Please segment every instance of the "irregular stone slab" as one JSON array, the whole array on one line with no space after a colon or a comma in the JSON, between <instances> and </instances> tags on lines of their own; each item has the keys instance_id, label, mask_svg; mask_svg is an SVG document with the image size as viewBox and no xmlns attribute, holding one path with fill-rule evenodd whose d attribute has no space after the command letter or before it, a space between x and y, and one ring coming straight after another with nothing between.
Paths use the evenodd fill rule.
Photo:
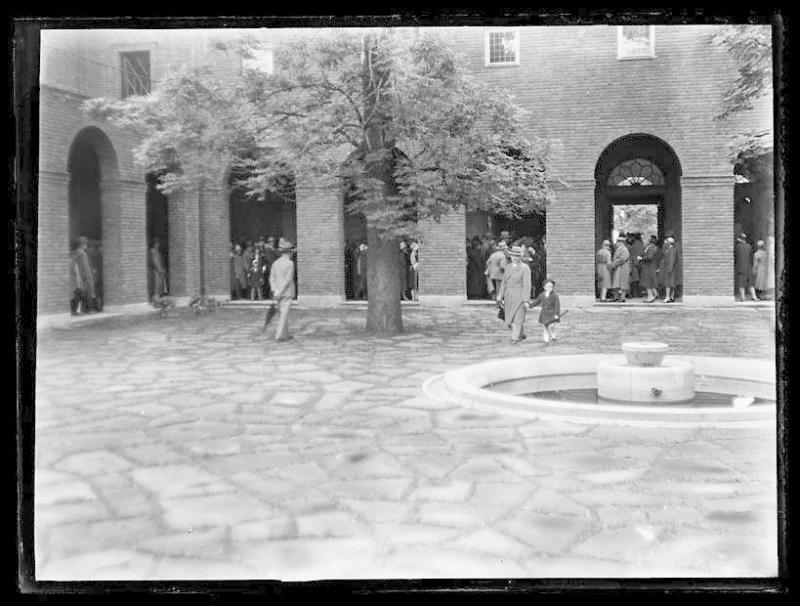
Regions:
<instances>
[{"instance_id":1,"label":"irregular stone slab","mask_svg":"<svg viewBox=\"0 0 800 606\"><path fill-rule=\"evenodd\" d=\"M422 549L432 546L438 546L446 541L455 539L462 536L462 530L455 528L446 528L434 525L413 523L379 522L374 525L375 534L380 540L393 547L400 546L416 546Z\"/></svg>"},{"instance_id":2,"label":"irregular stone slab","mask_svg":"<svg viewBox=\"0 0 800 606\"><path fill-rule=\"evenodd\" d=\"M310 515L295 516L295 521L298 538L311 537L320 537L324 538L331 537L352 536L365 535L368 527L351 513L343 511L325 511Z\"/></svg>"},{"instance_id":3,"label":"irregular stone slab","mask_svg":"<svg viewBox=\"0 0 800 606\"><path fill-rule=\"evenodd\" d=\"M185 455L172 448L164 444L156 443L124 448L120 451L124 456L138 465L149 466L184 462L187 458Z\"/></svg>"},{"instance_id":4,"label":"irregular stone slab","mask_svg":"<svg viewBox=\"0 0 800 606\"><path fill-rule=\"evenodd\" d=\"M324 459L319 462L330 470L330 476L343 479L354 478L373 478L410 477L411 473L394 458L386 454L365 449L357 451L342 453Z\"/></svg>"},{"instance_id":5,"label":"irregular stone slab","mask_svg":"<svg viewBox=\"0 0 800 606\"><path fill-rule=\"evenodd\" d=\"M484 505L506 505L519 506L530 496L535 489L535 485L531 484L508 483L492 482L477 482L474 487L474 491L469 498L469 502Z\"/></svg>"},{"instance_id":6,"label":"irregular stone slab","mask_svg":"<svg viewBox=\"0 0 800 606\"><path fill-rule=\"evenodd\" d=\"M634 564L605 559L575 556L567 554L554 557L541 556L525 559L521 564L527 572L526 577L535 578L565 578L574 577L578 570L581 577L592 578L623 578L649 576L642 574L642 568ZM683 576L677 573L678 577Z\"/></svg>"},{"instance_id":7,"label":"irregular stone slab","mask_svg":"<svg viewBox=\"0 0 800 606\"><path fill-rule=\"evenodd\" d=\"M214 439L197 441L189 441L184 444L184 448L192 453L200 455L228 455L241 452L243 448L243 438L235 438L235 439L219 440Z\"/></svg>"},{"instance_id":8,"label":"irregular stone slab","mask_svg":"<svg viewBox=\"0 0 800 606\"><path fill-rule=\"evenodd\" d=\"M437 412L435 416L437 426L444 428L473 428L518 426L528 422L526 419L512 416L495 414L488 414L476 412L469 409L458 408L454 409Z\"/></svg>"},{"instance_id":9,"label":"irregular stone slab","mask_svg":"<svg viewBox=\"0 0 800 606\"><path fill-rule=\"evenodd\" d=\"M509 509L503 506L486 506L482 507L457 503L432 503L421 503L419 507L418 518L421 523L447 527L451 527L467 529L475 529L492 524Z\"/></svg>"},{"instance_id":10,"label":"irregular stone slab","mask_svg":"<svg viewBox=\"0 0 800 606\"><path fill-rule=\"evenodd\" d=\"M108 473L125 471L130 469L134 466L130 461L112 452L105 450L100 450L76 454L65 457L61 462L55 465L57 469L86 477Z\"/></svg>"},{"instance_id":11,"label":"irregular stone slab","mask_svg":"<svg viewBox=\"0 0 800 606\"><path fill-rule=\"evenodd\" d=\"M287 515L281 515L277 517L253 522L245 522L231 526L231 540L237 543L262 539L281 539L296 538L297 534L297 528L293 519Z\"/></svg>"},{"instance_id":12,"label":"irregular stone slab","mask_svg":"<svg viewBox=\"0 0 800 606\"><path fill-rule=\"evenodd\" d=\"M399 500L406 492L413 482L410 478L395 479L378 478L366 480L355 480L328 482L320 486L320 490L326 493L333 494L348 498L359 498L372 500L381 499Z\"/></svg>"},{"instance_id":13,"label":"irregular stone slab","mask_svg":"<svg viewBox=\"0 0 800 606\"><path fill-rule=\"evenodd\" d=\"M717 576L724 577L775 577L778 570L776 537L754 537L720 536L719 532L683 531L676 537L661 542L658 547L658 553L645 563L656 569L665 570L676 567L690 567L695 570L695 575L707 577Z\"/></svg>"},{"instance_id":14,"label":"irregular stone slab","mask_svg":"<svg viewBox=\"0 0 800 606\"><path fill-rule=\"evenodd\" d=\"M396 523L408 521L412 517L413 507L409 502L398 502L382 500L368 500L345 498L341 498L340 502L343 506L352 511L359 517L369 523L383 522L388 523Z\"/></svg>"},{"instance_id":15,"label":"irregular stone slab","mask_svg":"<svg viewBox=\"0 0 800 606\"><path fill-rule=\"evenodd\" d=\"M277 366L275 370L279 373L293 373L309 371L317 371L321 369L318 365L307 363L296 362L292 364L282 364Z\"/></svg>"},{"instance_id":16,"label":"irregular stone slab","mask_svg":"<svg viewBox=\"0 0 800 606\"><path fill-rule=\"evenodd\" d=\"M51 505L59 503L65 503L87 501L94 500L98 498L91 486L85 482L74 480L73 481L61 482L39 487L34 494L34 501L36 505Z\"/></svg>"},{"instance_id":17,"label":"irregular stone slab","mask_svg":"<svg viewBox=\"0 0 800 606\"><path fill-rule=\"evenodd\" d=\"M98 500L87 500L79 502L61 503L50 505L36 505L34 511L34 527L43 529L58 525L78 522L85 523L107 519L110 515L106 506Z\"/></svg>"},{"instance_id":18,"label":"irregular stone slab","mask_svg":"<svg viewBox=\"0 0 800 606\"><path fill-rule=\"evenodd\" d=\"M445 544L444 547L449 547L460 551L464 550L483 555L492 555L508 559L518 559L530 557L535 551L531 546L516 540L492 528L483 528Z\"/></svg>"},{"instance_id":19,"label":"irregular stone slab","mask_svg":"<svg viewBox=\"0 0 800 606\"><path fill-rule=\"evenodd\" d=\"M37 565L36 572L37 580L44 581L118 581L152 579L156 559L151 555L123 549L111 549L49 561L42 565Z\"/></svg>"},{"instance_id":20,"label":"irregular stone slab","mask_svg":"<svg viewBox=\"0 0 800 606\"><path fill-rule=\"evenodd\" d=\"M221 528L207 530L188 531L151 538L138 542L137 546L138 550L157 555L178 556L192 558L223 558L225 550L226 532Z\"/></svg>"},{"instance_id":21,"label":"irregular stone slab","mask_svg":"<svg viewBox=\"0 0 800 606\"><path fill-rule=\"evenodd\" d=\"M712 477L716 479L737 479L741 475L731 466L724 465L717 462L700 459L674 458L663 458L658 460L652 465L651 474L655 479L660 477L679 478L684 479L689 478Z\"/></svg>"},{"instance_id":22,"label":"irregular stone slab","mask_svg":"<svg viewBox=\"0 0 800 606\"><path fill-rule=\"evenodd\" d=\"M307 462L284 466L276 470L276 475L285 478L291 479L306 485L311 486L318 482L323 481L329 478L327 473L317 462L311 461Z\"/></svg>"},{"instance_id":23,"label":"irregular stone slab","mask_svg":"<svg viewBox=\"0 0 800 606\"><path fill-rule=\"evenodd\" d=\"M232 562L228 558L220 559L205 559L174 557L161 557L155 566L151 576L152 580L196 580L200 581L223 580L243 580L252 579L257 576L257 568L238 562Z\"/></svg>"},{"instance_id":24,"label":"irregular stone slab","mask_svg":"<svg viewBox=\"0 0 800 606\"><path fill-rule=\"evenodd\" d=\"M40 487L63 482L70 482L76 480L75 475L68 473L56 471L44 468L41 468L37 465L34 471L34 477L35 489L38 491Z\"/></svg>"},{"instance_id":25,"label":"irregular stone slab","mask_svg":"<svg viewBox=\"0 0 800 606\"><path fill-rule=\"evenodd\" d=\"M324 389L329 392L350 393L357 392L372 387L373 384L355 381L343 381L336 383L331 383L323 385Z\"/></svg>"},{"instance_id":26,"label":"irregular stone slab","mask_svg":"<svg viewBox=\"0 0 800 606\"><path fill-rule=\"evenodd\" d=\"M461 503L465 501L473 491L473 483L462 480L456 480L442 483L435 483L423 481L418 481L418 488L411 493L409 499L417 501L425 501L456 502Z\"/></svg>"},{"instance_id":27,"label":"irregular stone slab","mask_svg":"<svg viewBox=\"0 0 800 606\"><path fill-rule=\"evenodd\" d=\"M134 470L131 474L135 481L152 493L159 499L166 499L183 496L194 495L204 495L231 491L235 488L220 477L206 472L196 467L188 465L167 465Z\"/></svg>"},{"instance_id":28,"label":"irregular stone slab","mask_svg":"<svg viewBox=\"0 0 800 606\"><path fill-rule=\"evenodd\" d=\"M277 513L275 509L251 497L239 494L217 494L210 495L165 499L161 503L165 513L163 517L166 524L171 528L182 531L210 526L232 525L243 521L274 517Z\"/></svg>"},{"instance_id":29,"label":"irregular stone slab","mask_svg":"<svg viewBox=\"0 0 800 606\"><path fill-rule=\"evenodd\" d=\"M217 420L198 419L197 420L170 425L158 428L158 432L164 439L176 442L180 442L205 439L209 436L214 436L218 438L234 436L242 433L242 428L235 424Z\"/></svg>"},{"instance_id":30,"label":"irregular stone slab","mask_svg":"<svg viewBox=\"0 0 800 606\"><path fill-rule=\"evenodd\" d=\"M347 400L347 394L343 393L326 393L320 398L316 402L314 405L315 410L325 411L334 410L340 410L342 406Z\"/></svg>"},{"instance_id":31,"label":"irregular stone slab","mask_svg":"<svg viewBox=\"0 0 800 606\"><path fill-rule=\"evenodd\" d=\"M534 455L521 454L517 456L505 455L498 456L496 459L503 467L520 476L527 477L536 477L549 474L549 470L538 467L535 463L536 459Z\"/></svg>"},{"instance_id":32,"label":"irregular stone slab","mask_svg":"<svg viewBox=\"0 0 800 606\"><path fill-rule=\"evenodd\" d=\"M404 398L399 404L406 408L419 408L423 410L448 410L458 408L456 405L440 400L435 400L424 395L410 398Z\"/></svg>"},{"instance_id":33,"label":"irregular stone slab","mask_svg":"<svg viewBox=\"0 0 800 606\"><path fill-rule=\"evenodd\" d=\"M157 508L142 490L132 487L126 487L128 488L103 490L103 497L106 503L111 509L115 517L119 519L136 517L144 515L157 515Z\"/></svg>"},{"instance_id":34,"label":"irregular stone slab","mask_svg":"<svg viewBox=\"0 0 800 606\"><path fill-rule=\"evenodd\" d=\"M577 545L573 550L575 554L591 557L605 558L633 562L639 562L647 558L661 548L658 539L662 532L659 528L633 522L635 526L623 528L603 530Z\"/></svg>"},{"instance_id":35,"label":"irregular stone slab","mask_svg":"<svg viewBox=\"0 0 800 606\"><path fill-rule=\"evenodd\" d=\"M508 483L520 483L527 484L528 480L517 475L507 470L496 459L489 457L476 457L454 470L451 475L452 479L457 480L462 480L470 482L477 481L490 481Z\"/></svg>"},{"instance_id":36,"label":"irregular stone slab","mask_svg":"<svg viewBox=\"0 0 800 606\"><path fill-rule=\"evenodd\" d=\"M308 401L313 397L313 393L295 391L293 392L283 392L277 393L271 398L267 404L271 406L298 406Z\"/></svg>"},{"instance_id":37,"label":"irregular stone slab","mask_svg":"<svg viewBox=\"0 0 800 606\"><path fill-rule=\"evenodd\" d=\"M631 487L625 490L595 489L570 492L569 496L576 501L585 505L592 507L596 507L609 505L650 506L661 506L665 504L664 497L647 494L638 490L639 483L636 488Z\"/></svg>"},{"instance_id":38,"label":"irregular stone slab","mask_svg":"<svg viewBox=\"0 0 800 606\"><path fill-rule=\"evenodd\" d=\"M535 493L521 508L547 514L572 515L576 515L584 517L591 517L591 512L589 508L554 490L543 488Z\"/></svg>"},{"instance_id":39,"label":"irregular stone slab","mask_svg":"<svg viewBox=\"0 0 800 606\"><path fill-rule=\"evenodd\" d=\"M626 469L602 472L586 474L581 474L579 478L591 484L600 485L623 483L640 477L649 471L647 468L639 467L638 468Z\"/></svg>"},{"instance_id":40,"label":"irregular stone slab","mask_svg":"<svg viewBox=\"0 0 800 606\"><path fill-rule=\"evenodd\" d=\"M511 537L529 545L538 553L547 553L559 555L566 550L591 528L591 521L583 517L572 515L552 515L529 511L521 510L513 513L507 518L498 522L495 527Z\"/></svg>"},{"instance_id":41,"label":"irregular stone slab","mask_svg":"<svg viewBox=\"0 0 800 606\"><path fill-rule=\"evenodd\" d=\"M341 538L253 541L234 546L230 560L241 562L257 569L253 578L275 579L285 581L309 581L327 579L382 578L370 576L370 563L375 560L380 551L380 545L372 538Z\"/></svg>"},{"instance_id":42,"label":"irregular stone slab","mask_svg":"<svg viewBox=\"0 0 800 606\"><path fill-rule=\"evenodd\" d=\"M682 496L687 498L696 497L708 497L743 495L759 493L763 490L763 485L757 483L700 481L696 482L684 481L671 481L667 480L658 482L654 481L640 481L636 484L643 492L655 495Z\"/></svg>"},{"instance_id":43,"label":"irregular stone slab","mask_svg":"<svg viewBox=\"0 0 800 606\"><path fill-rule=\"evenodd\" d=\"M406 569L423 571L415 576L419 578L521 578L525 577L525 570L516 562L506 557L465 553L453 548L443 548L430 547L423 549L411 547L399 548L380 562L385 562L383 569L387 570L387 575L401 578L409 574L402 571Z\"/></svg>"},{"instance_id":44,"label":"irregular stone slab","mask_svg":"<svg viewBox=\"0 0 800 606\"><path fill-rule=\"evenodd\" d=\"M515 428L511 427L494 427L492 428L479 428L457 429L434 428L435 433L448 441L459 444L468 443L484 443L488 442L501 443L513 443L515 440Z\"/></svg>"},{"instance_id":45,"label":"irregular stone slab","mask_svg":"<svg viewBox=\"0 0 800 606\"><path fill-rule=\"evenodd\" d=\"M461 459L453 454L433 454L427 453L423 458L418 455L398 457L403 463L407 467L429 479L438 480L449 474L454 469Z\"/></svg>"}]
</instances>

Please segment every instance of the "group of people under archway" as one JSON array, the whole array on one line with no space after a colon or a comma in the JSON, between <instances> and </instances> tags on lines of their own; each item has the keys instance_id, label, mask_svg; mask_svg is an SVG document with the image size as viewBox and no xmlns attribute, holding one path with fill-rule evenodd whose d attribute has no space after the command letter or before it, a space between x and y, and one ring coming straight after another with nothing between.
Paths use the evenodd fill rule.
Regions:
<instances>
[{"instance_id":1,"label":"group of people under archway","mask_svg":"<svg viewBox=\"0 0 800 606\"><path fill-rule=\"evenodd\" d=\"M230 262L231 299L265 300L273 297L270 286L269 278L272 265L280 256L279 244L286 239L276 236L267 237L261 236L255 241L236 239L231 243ZM295 292L297 279L295 270L294 274ZM295 253L292 252L292 261L296 262Z\"/></svg>"},{"instance_id":2,"label":"group of people under archway","mask_svg":"<svg viewBox=\"0 0 800 606\"><path fill-rule=\"evenodd\" d=\"M536 239L531 236L514 238L510 231L503 230L497 239L490 231L481 236L476 236L466 241L467 253L466 267L467 279L467 295L469 299L494 299L501 283L506 267L511 261L511 249L516 246L521 252L520 261L528 267L531 277L531 297L536 297L543 289L543 284L546 277L546 242L544 237Z\"/></svg>"},{"instance_id":3,"label":"group of people under archway","mask_svg":"<svg viewBox=\"0 0 800 606\"><path fill-rule=\"evenodd\" d=\"M364 300L368 299L367 276L369 249L365 239L354 239L346 240L344 253L345 267L345 291L346 299L355 300ZM409 238L400 238L398 250L399 258L399 267L398 278L400 285L401 300L418 301L419 283L419 242Z\"/></svg>"}]
</instances>

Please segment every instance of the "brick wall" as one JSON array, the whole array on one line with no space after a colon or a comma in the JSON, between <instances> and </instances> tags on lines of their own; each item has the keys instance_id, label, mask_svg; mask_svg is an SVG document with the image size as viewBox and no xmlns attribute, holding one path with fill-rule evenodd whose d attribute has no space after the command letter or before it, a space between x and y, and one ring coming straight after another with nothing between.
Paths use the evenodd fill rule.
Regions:
<instances>
[{"instance_id":1,"label":"brick wall","mask_svg":"<svg viewBox=\"0 0 800 606\"><path fill-rule=\"evenodd\" d=\"M223 187L221 180L217 179L206 185L202 193L200 226L202 235L203 275L205 293L209 295L227 295L230 291L230 237L229 200L227 188Z\"/></svg>"},{"instance_id":2,"label":"brick wall","mask_svg":"<svg viewBox=\"0 0 800 606\"><path fill-rule=\"evenodd\" d=\"M298 175L296 181L297 269L299 297L312 296L330 296L344 298L344 242L343 219L343 196L335 179L321 179Z\"/></svg>"},{"instance_id":3,"label":"brick wall","mask_svg":"<svg viewBox=\"0 0 800 606\"><path fill-rule=\"evenodd\" d=\"M419 296L449 296L466 298L466 252L465 248L466 226L466 218L463 208L443 216L439 222L431 220L419 220Z\"/></svg>"},{"instance_id":4,"label":"brick wall","mask_svg":"<svg viewBox=\"0 0 800 606\"><path fill-rule=\"evenodd\" d=\"M585 295L594 293L594 259L595 207L594 188L592 182L574 182L569 189L559 191L556 198L547 206L546 239L546 269L547 277L555 280L560 293L567 295Z\"/></svg>"},{"instance_id":5,"label":"brick wall","mask_svg":"<svg viewBox=\"0 0 800 606\"><path fill-rule=\"evenodd\" d=\"M170 291L173 296L193 296L200 294L200 265L201 259L199 247L200 233L200 218L199 195L197 191L172 193L168 197L168 225L170 265Z\"/></svg>"}]
</instances>

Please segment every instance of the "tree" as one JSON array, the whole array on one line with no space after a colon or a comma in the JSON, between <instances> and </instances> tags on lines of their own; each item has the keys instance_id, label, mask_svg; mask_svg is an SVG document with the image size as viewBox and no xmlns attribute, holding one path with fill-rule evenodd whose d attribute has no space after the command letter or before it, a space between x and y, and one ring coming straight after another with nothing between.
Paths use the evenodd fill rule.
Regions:
<instances>
[{"instance_id":1,"label":"tree","mask_svg":"<svg viewBox=\"0 0 800 606\"><path fill-rule=\"evenodd\" d=\"M732 57L736 68L736 75L729 84L724 94L722 102L714 117L715 121L725 121L739 113L753 108L753 103L769 91L772 77L772 45L770 28L765 26L759 27L748 25L721 26L709 38L711 43L724 49L727 54ZM733 135L729 143L730 159L733 164L738 164L772 151L772 129L753 130L748 128Z\"/></svg>"},{"instance_id":2,"label":"tree","mask_svg":"<svg viewBox=\"0 0 800 606\"><path fill-rule=\"evenodd\" d=\"M186 71L170 79L162 89L150 96L114 103L97 99L86 104L90 113L138 128L145 138L136 155L148 166L159 165L168 171L163 188L187 187L202 177L202 163L210 157L246 168L249 176L241 182L254 195L271 188L289 170L308 177L336 175L350 194L349 212L362 213L366 220L369 246L367 330L390 334L401 331L399 237L415 233L418 219L437 220L455 208L481 209L508 216L541 211L550 195L547 144L543 139L522 136L524 113L506 94L469 76L454 49L438 36L387 29L315 34L289 40L274 54L275 74L248 69L234 86L222 86L208 69ZM252 39L219 48L251 57L259 48Z\"/></svg>"}]
</instances>

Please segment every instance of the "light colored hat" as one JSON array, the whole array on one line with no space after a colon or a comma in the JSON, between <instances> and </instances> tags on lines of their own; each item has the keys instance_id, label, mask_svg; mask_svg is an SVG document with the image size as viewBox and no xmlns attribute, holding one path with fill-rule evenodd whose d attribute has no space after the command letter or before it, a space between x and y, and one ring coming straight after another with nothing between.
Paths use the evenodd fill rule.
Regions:
<instances>
[{"instance_id":1,"label":"light colored hat","mask_svg":"<svg viewBox=\"0 0 800 606\"><path fill-rule=\"evenodd\" d=\"M610 246L610 241L606 239L602 243L603 246Z\"/></svg>"},{"instance_id":2,"label":"light colored hat","mask_svg":"<svg viewBox=\"0 0 800 606\"><path fill-rule=\"evenodd\" d=\"M509 255L513 256L517 256L521 257L523 253L523 250L521 246L513 246L508 252Z\"/></svg>"},{"instance_id":3,"label":"light colored hat","mask_svg":"<svg viewBox=\"0 0 800 606\"><path fill-rule=\"evenodd\" d=\"M500 241L499 245L498 243L498 248L502 250L504 250L508 248L508 246L505 241Z\"/></svg>"},{"instance_id":4,"label":"light colored hat","mask_svg":"<svg viewBox=\"0 0 800 606\"><path fill-rule=\"evenodd\" d=\"M278 244L278 252L293 252L294 248L293 244L289 241L281 237Z\"/></svg>"}]
</instances>

